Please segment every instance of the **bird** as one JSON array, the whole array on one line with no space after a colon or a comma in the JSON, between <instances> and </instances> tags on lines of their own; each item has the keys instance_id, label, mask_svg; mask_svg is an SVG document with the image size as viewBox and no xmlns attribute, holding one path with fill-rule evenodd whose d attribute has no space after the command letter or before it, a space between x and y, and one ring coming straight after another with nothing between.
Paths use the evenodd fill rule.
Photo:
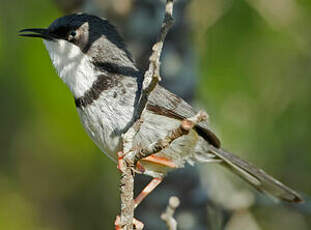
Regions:
<instances>
[{"instance_id":1,"label":"bird","mask_svg":"<svg viewBox=\"0 0 311 230\"><path fill-rule=\"evenodd\" d=\"M97 16L85 13L76 13L61 17L55 20L46 28L22 29L18 35L26 37L42 38L51 60L60 78L68 87L73 95L76 108L83 126L89 136L99 148L103 152L115 162L119 159L116 153L122 151L122 136L130 127L141 92L144 75L143 71L138 69L119 32L108 20ZM201 121L188 134L175 140L166 148L160 152L140 160L137 165L140 172L153 178L143 191L135 198L136 207L154 188L159 185L168 172L177 168L182 168L186 163L190 164L216 162L228 169L239 176L259 191L283 201L296 203L304 201L300 194L277 180L261 169L222 148L220 140L211 128L208 121ZM147 146L166 137L170 132L178 127L183 120L194 116L197 112L186 102L180 97L158 84L149 96L145 109L141 116L143 121L140 129L133 139L134 146Z\"/></svg>"}]
</instances>

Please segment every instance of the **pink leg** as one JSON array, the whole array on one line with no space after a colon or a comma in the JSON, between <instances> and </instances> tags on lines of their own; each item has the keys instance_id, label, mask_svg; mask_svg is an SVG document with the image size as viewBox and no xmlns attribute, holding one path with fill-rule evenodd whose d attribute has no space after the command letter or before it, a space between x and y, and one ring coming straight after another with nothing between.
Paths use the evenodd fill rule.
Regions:
<instances>
[{"instance_id":1,"label":"pink leg","mask_svg":"<svg viewBox=\"0 0 311 230\"><path fill-rule=\"evenodd\" d=\"M151 181L142 191L135 199L134 204L135 202L135 209L155 188L162 182L163 178L158 177L160 178L153 178ZM155 164L161 165L165 167L172 168L177 168L177 165L172 161L171 160L164 157L160 157L155 155L152 155L143 159L142 160L142 161L146 161ZM123 156L124 158L123 152L119 152L117 153L118 159L118 168L121 172L123 168ZM137 162L136 167L136 168L139 172L143 173L145 170L143 166L140 162Z\"/></svg>"},{"instance_id":2,"label":"pink leg","mask_svg":"<svg viewBox=\"0 0 311 230\"><path fill-rule=\"evenodd\" d=\"M173 168L178 168L178 166L171 160L165 157L158 156L153 154L154 155L151 155L147 157L142 159L142 161L146 161L154 164L160 165L164 167Z\"/></svg>"},{"instance_id":3,"label":"pink leg","mask_svg":"<svg viewBox=\"0 0 311 230\"><path fill-rule=\"evenodd\" d=\"M152 191L162 182L163 178L153 178L149 184L144 188L140 194L136 197L134 203L135 201L135 209Z\"/></svg>"},{"instance_id":4,"label":"pink leg","mask_svg":"<svg viewBox=\"0 0 311 230\"><path fill-rule=\"evenodd\" d=\"M124 156L122 151L121 151L117 153L117 157L118 161L117 167L122 173L122 171L124 168L124 162L123 160ZM137 162L136 165L136 170L137 170L136 172L140 173L144 173L145 169L144 168L140 162Z\"/></svg>"}]
</instances>

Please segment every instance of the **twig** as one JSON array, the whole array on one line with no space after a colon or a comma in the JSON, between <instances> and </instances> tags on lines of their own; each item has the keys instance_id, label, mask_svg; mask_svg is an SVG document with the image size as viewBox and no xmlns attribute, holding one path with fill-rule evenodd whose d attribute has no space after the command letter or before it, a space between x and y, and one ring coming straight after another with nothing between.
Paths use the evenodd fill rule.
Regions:
<instances>
[{"instance_id":1,"label":"twig","mask_svg":"<svg viewBox=\"0 0 311 230\"><path fill-rule=\"evenodd\" d=\"M133 174L134 167L139 160L146 157L159 152L170 145L173 141L182 136L187 135L194 126L201 121L206 120L208 116L205 112L201 111L192 117L182 121L179 127L175 129L169 134L164 138L152 144L145 148L138 150L132 150L128 153L133 154L135 160L130 162L129 159L125 160L126 159L121 158L121 164L119 167L122 173L121 180L121 217L124 213L126 219L123 220L127 221L133 221L134 216L130 215L134 209L133 196L134 172ZM127 223L133 223L129 222Z\"/></svg>"},{"instance_id":2,"label":"twig","mask_svg":"<svg viewBox=\"0 0 311 230\"><path fill-rule=\"evenodd\" d=\"M145 108L150 94L154 89L158 83L161 79L160 74L160 57L162 52L163 46L166 36L174 21L172 14L173 14L173 8L174 0L167 0L165 8L165 15L162 23L160 35L158 40L152 48L152 53L149 59L149 66L147 71L145 72L143 81L141 94L134 112L134 118L131 125L127 132L123 136L123 145L125 145L125 152L129 152L132 147L128 145L132 142L133 138L140 128L142 121L140 121L141 115Z\"/></svg>"},{"instance_id":3,"label":"twig","mask_svg":"<svg viewBox=\"0 0 311 230\"><path fill-rule=\"evenodd\" d=\"M182 121L179 127L171 131L171 133L164 138L152 144L145 148L140 149L135 155L134 161L134 165L140 160L149 156L157 153L168 147L173 141L180 137L184 135L187 135L194 126L198 123L202 121L207 119L208 117L207 113L200 111L194 116L190 118L186 119Z\"/></svg>"},{"instance_id":4,"label":"twig","mask_svg":"<svg viewBox=\"0 0 311 230\"><path fill-rule=\"evenodd\" d=\"M149 69L145 72L144 77L142 93L136 110L135 117L136 121L140 118L142 113L145 108L149 96L156 86L161 79L160 74L160 58L162 51L164 41L168 32L173 24L174 20L172 15L173 13L173 6L174 0L167 0L165 8L165 14L164 19L162 23L160 36L158 41L154 45L152 49L153 51L149 59Z\"/></svg>"},{"instance_id":5,"label":"twig","mask_svg":"<svg viewBox=\"0 0 311 230\"><path fill-rule=\"evenodd\" d=\"M177 230L177 221L173 218L176 209L180 204L179 198L175 196L171 196L173 197L170 197L168 206L167 207L165 212L161 214L161 219L166 222L167 226L169 230Z\"/></svg>"},{"instance_id":6,"label":"twig","mask_svg":"<svg viewBox=\"0 0 311 230\"><path fill-rule=\"evenodd\" d=\"M134 177L133 172L131 167L128 167L126 162L122 159L120 160L119 161L119 168L121 172L120 185L120 189L121 207L119 223L118 224L122 230L132 230L133 228L134 214L134 198L133 200L134 194Z\"/></svg>"},{"instance_id":7,"label":"twig","mask_svg":"<svg viewBox=\"0 0 311 230\"><path fill-rule=\"evenodd\" d=\"M134 210L135 209L133 196L134 197L133 191L134 189L134 164L130 164L127 162L133 162L136 152L131 150L133 149L133 139L135 135L139 130L142 122L140 118L145 108L149 96L152 91L156 86L161 79L160 76L160 58L162 51L164 41L167 34L169 30L173 23L173 19L172 15L173 11L173 0L167 0L165 8L165 16L162 25L161 30L160 37L158 41L153 47L153 52L149 59L150 62L148 70L145 73L143 82L142 87L141 95L135 110L134 118L130 127L126 133L122 136L123 142L123 154L129 159L133 159L130 161L125 161L125 158L120 158L121 166L120 165L121 175L120 185L121 207L121 211L119 225L121 229L128 230L133 230Z\"/></svg>"},{"instance_id":8,"label":"twig","mask_svg":"<svg viewBox=\"0 0 311 230\"><path fill-rule=\"evenodd\" d=\"M145 72L142 87L141 95L137 104L134 114L134 118L130 127L127 132L123 136L123 152L126 153L126 159L130 162L134 162L136 152L132 151L133 147L132 145L133 139L135 135L139 130L142 123L141 116L145 108L150 94L155 88L159 81L161 81L160 72L160 58L165 38L174 21L172 14L173 14L173 8L174 0L167 0L165 8L165 14L164 19L162 23L160 36L158 40L154 45L152 49L153 51L149 59L149 69Z\"/></svg>"}]
</instances>

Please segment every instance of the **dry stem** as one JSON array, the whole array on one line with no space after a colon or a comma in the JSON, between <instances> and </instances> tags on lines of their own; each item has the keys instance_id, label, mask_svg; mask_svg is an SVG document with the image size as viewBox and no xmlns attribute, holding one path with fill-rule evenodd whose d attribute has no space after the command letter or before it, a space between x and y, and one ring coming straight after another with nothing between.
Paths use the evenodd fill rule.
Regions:
<instances>
[{"instance_id":1,"label":"dry stem","mask_svg":"<svg viewBox=\"0 0 311 230\"><path fill-rule=\"evenodd\" d=\"M126 157L131 156L130 159L134 159L135 155L135 151L131 151L133 148L133 139L135 135L139 130L142 122L140 118L145 108L149 96L152 91L156 86L161 79L160 76L160 58L162 51L164 41L167 34L173 23L173 19L172 15L173 11L173 0L167 0L165 8L165 16L162 24L160 37L157 43L153 47L153 52L149 59L150 62L148 70L145 72L141 95L136 108L132 124L127 132L122 136L123 142L123 153L126 154ZM134 197L133 191L134 187L134 164L128 164L129 161L121 160L121 182L120 188L121 204L120 225L121 229L126 230L133 230L134 210L135 209L133 196ZM133 160L130 162L134 162Z\"/></svg>"},{"instance_id":2,"label":"dry stem","mask_svg":"<svg viewBox=\"0 0 311 230\"><path fill-rule=\"evenodd\" d=\"M160 58L165 38L169 30L173 23L172 13L173 9L173 0L167 0L164 20L162 24L161 33L159 40L153 47L153 52L149 59L150 62L148 70L145 72L141 95L137 108L136 108L133 122L131 126L123 136L123 148L124 158L121 158L121 162L120 169L122 173L120 189L121 193L121 208L120 223L121 229L128 230L133 229L134 211L135 208L133 196L134 182L134 175L136 162L145 157L159 152L170 145L173 141L182 136L188 134L191 129L198 123L206 119L207 119L207 114L203 112L199 112L198 114L191 118L186 119L182 121L179 127L174 130L165 138L154 143L147 147L140 149L133 145L133 139L135 135L139 130L143 121L141 119L141 115L144 110L150 94L154 89L160 80ZM173 230L177 228L169 228Z\"/></svg>"},{"instance_id":3,"label":"dry stem","mask_svg":"<svg viewBox=\"0 0 311 230\"><path fill-rule=\"evenodd\" d=\"M177 222L174 218L174 214L176 209L180 204L178 197L173 196L171 197L170 197L168 206L167 207L165 212L161 214L161 219L166 222L167 226L169 230L177 230Z\"/></svg>"},{"instance_id":4,"label":"dry stem","mask_svg":"<svg viewBox=\"0 0 311 230\"><path fill-rule=\"evenodd\" d=\"M142 113L145 108L149 96L156 86L161 79L160 74L160 58L162 51L163 45L167 34L174 22L172 14L173 14L173 6L174 0L167 0L165 8L165 16L161 27L161 31L159 39L154 45L152 49L153 51L149 59L149 69L145 72L144 77L142 93L136 110L135 117L136 121L140 118Z\"/></svg>"},{"instance_id":5,"label":"dry stem","mask_svg":"<svg viewBox=\"0 0 311 230\"><path fill-rule=\"evenodd\" d=\"M132 150L131 153L134 157L134 161L130 161L130 159L124 159L119 167L122 172L121 181L121 216L122 218L122 213L127 214L133 211L133 215L125 215L123 220L128 221L133 221L134 213L135 206L133 201L134 167L137 161L150 155L155 154L166 148L175 140L183 135L187 135L192 128L198 123L208 118L205 112L200 111L199 113L192 117L182 121L179 127L174 130L163 139L159 140L145 148L144 148L139 151ZM121 218L121 223L123 223L122 220ZM131 223L133 222L126 222Z\"/></svg>"},{"instance_id":6,"label":"dry stem","mask_svg":"<svg viewBox=\"0 0 311 230\"><path fill-rule=\"evenodd\" d=\"M205 112L201 111L192 117L184 120L181 123L179 127L171 131L172 132L165 137L165 138L161 139L154 143L153 143L147 147L140 149L135 155L134 161L134 165L141 159L145 158L153 154L155 154L161 151L166 148L175 140L180 137L184 135L187 135L192 128L198 123L202 121L207 119L208 115Z\"/></svg>"}]
</instances>

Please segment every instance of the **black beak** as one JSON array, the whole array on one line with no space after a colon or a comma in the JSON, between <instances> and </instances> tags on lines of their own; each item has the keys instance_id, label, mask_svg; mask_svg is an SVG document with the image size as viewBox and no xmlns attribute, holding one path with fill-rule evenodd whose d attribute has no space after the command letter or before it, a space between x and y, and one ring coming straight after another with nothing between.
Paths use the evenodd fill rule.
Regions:
<instances>
[{"instance_id":1,"label":"black beak","mask_svg":"<svg viewBox=\"0 0 311 230\"><path fill-rule=\"evenodd\" d=\"M48 40L53 40L53 37L49 33L48 29L37 28L34 28L30 29L24 29L20 31L19 32L19 36L29 37L33 37L42 38Z\"/></svg>"}]
</instances>

